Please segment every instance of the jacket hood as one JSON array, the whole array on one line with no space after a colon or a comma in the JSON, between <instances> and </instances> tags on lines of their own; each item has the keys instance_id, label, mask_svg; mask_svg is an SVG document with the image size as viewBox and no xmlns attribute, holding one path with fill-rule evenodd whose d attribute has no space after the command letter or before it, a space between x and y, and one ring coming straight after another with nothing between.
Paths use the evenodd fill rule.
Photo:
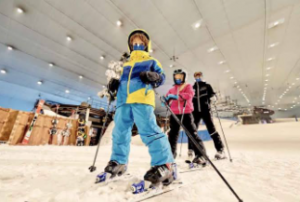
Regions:
<instances>
[{"instance_id":1,"label":"jacket hood","mask_svg":"<svg viewBox=\"0 0 300 202\"><path fill-rule=\"evenodd\" d=\"M136 29L134 30L129 34L128 39L128 49L130 52L130 53L134 50L131 50L130 45L130 40L131 36L135 34L136 33L140 33L146 36L148 40L148 43L145 51L148 52L151 50L151 42L149 34L144 30L142 29Z\"/></svg>"}]
</instances>

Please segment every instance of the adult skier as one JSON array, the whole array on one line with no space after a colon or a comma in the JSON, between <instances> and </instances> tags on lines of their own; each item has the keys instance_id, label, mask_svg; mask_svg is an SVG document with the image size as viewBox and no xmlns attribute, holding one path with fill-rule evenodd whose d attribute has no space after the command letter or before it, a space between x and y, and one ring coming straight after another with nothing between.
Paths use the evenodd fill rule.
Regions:
<instances>
[{"instance_id":1,"label":"adult skier","mask_svg":"<svg viewBox=\"0 0 300 202\"><path fill-rule=\"evenodd\" d=\"M125 172L127 167L130 148L131 136L131 130L134 123L136 124L143 143L148 146L151 159L151 167L144 176L144 179L151 182L153 185L161 182L166 185L171 183L174 180L172 174L172 164L174 161L169 143L167 137L158 126L156 122L156 118L154 114L155 100L155 94L153 89L163 84L165 80L165 75L160 63L148 54L151 49L151 43L149 35L143 30L137 29L132 32L128 38L128 45L130 52L130 57L128 62L124 63L122 74L120 80L111 79L108 85L108 89L113 93L117 91L117 107L114 119L115 125L112 135L113 139L111 158L104 172L111 173L113 177L117 175L121 175Z\"/></svg>"},{"instance_id":2,"label":"adult skier","mask_svg":"<svg viewBox=\"0 0 300 202\"><path fill-rule=\"evenodd\" d=\"M194 112L193 110L194 122L195 123L197 130L198 128L201 120L202 118L210 135L213 140L215 148L217 152L215 156L216 159L220 159L225 158L224 147L221 139L220 136L216 130L212 119L211 112L211 108L210 106L212 97L216 95L211 86L211 85L201 80L203 75L202 72L194 72L194 77L196 81L193 87L195 91L195 95L193 98ZM189 154L187 155L191 156L193 151L192 148L192 142L189 141Z\"/></svg>"},{"instance_id":3,"label":"adult skier","mask_svg":"<svg viewBox=\"0 0 300 202\"><path fill-rule=\"evenodd\" d=\"M189 132L193 137L201 146L203 148L202 152L206 154L205 148L203 143L197 134L197 129L194 123L194 119L192 113L194 109L192 101L194 94L193 88L192 88L191 84L186 83L187 75L186 70L178 69L173 72L174 85L168 92L166 96L166 100L167 100L173 113L175 113L179 120L182 120L183 125L186 127ZM179 135L180 126L172 116L170 118L170 123L169 140L174 158L176 158L177 154L177 143ZM201 164L206 166L206 161L201 152L191 143L191 147L196 154L194 160L193 158L193 163Z\"/></svg>"}]
</instances>

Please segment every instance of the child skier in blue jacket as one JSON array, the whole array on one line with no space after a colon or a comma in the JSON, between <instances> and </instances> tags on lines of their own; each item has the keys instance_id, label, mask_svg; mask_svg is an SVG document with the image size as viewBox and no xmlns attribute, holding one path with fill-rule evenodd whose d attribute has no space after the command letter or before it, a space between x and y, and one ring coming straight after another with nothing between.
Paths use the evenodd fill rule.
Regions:
<instances>
[{"instance_id":1,"label":"child skier in blue jacket","mask_svg":"<svg viewBox=\"0 0 300 202\"><path fill-rule=\"evenodd\" d=\"M148 146L151 159L151 169L145 174L144 179L154 183L159 183L168 184L173 181L172 170L173 157L168 139L166 135L161 130L157 125L154 112L155 102L155 93L153 89L163 84L165 80L165 75L160 63L148 54L151 49L151 44L149 35L143 30L139 29L133 31L128 38L128 44L130 52L130 58L128 62L124 63L123 70L120 80L112 79L108 85L108 89L112 92L117 91L117 110L114 118L115 124L113 131L113 142L111 159L104 171L110 173L114 176L123 174L126 170L130 148L131 136L131 130L134 123L136 124L139 133L144 144Z\"/></svg>"}]
</instances>

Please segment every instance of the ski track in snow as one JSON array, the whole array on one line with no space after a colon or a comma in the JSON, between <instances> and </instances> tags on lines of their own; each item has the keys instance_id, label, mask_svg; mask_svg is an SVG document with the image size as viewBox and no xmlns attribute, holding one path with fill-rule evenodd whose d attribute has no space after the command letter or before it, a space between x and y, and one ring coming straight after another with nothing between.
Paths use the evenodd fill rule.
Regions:
<instances>
[{"instance_id":1,"label":"ski track in snow","mask_svg":"<svg viewBox=\"0 0 300 202\"><path fill-rule=\"evenodd\" d=\"M106 145L101 145L95 172L90 173L88 169L92 162L97 147L45 146L14 146L0 145L0 202L80 202L129 201L135 196L130 193L130 185L142 178L144 173L149 169L150 158L146 147L140 146L139 137L134 137L133 144L131 148L130 160L128 170L131 175L128 180L123 180L112 182L107 185L99 184L94 184L95 176L102 171L109 159L111 148L109 141ZM300 124L296 122L286 122L269 125L230 126L232 122L224 121L224 127L233 157L233 164L229 160L213 161L244 202L300 202ZM218 175L210 165L202 170L180 174L180 177L186 185L179 189L146 201L175 201L232 202L237 201ZM214 154L212 142L205 142L210 156ZM185 169L184 157L177 159L179 169ZM186 145L183 145L183 157L187 154Z\"/></svg>"}]
</instances>

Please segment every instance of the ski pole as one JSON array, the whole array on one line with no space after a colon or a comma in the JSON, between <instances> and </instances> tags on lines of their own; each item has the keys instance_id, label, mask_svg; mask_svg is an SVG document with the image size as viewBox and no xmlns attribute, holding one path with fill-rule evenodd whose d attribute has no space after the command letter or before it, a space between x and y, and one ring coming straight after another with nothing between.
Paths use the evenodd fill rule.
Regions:
<instances>
[{"instance_id":1,"label":"ski pole","mask_svg":"<svg viewBox=\"0 0 300 202\"><path fill-rule=\"evenodd\" d=\"M96 170L95 162L96 162L97 157L101 141L104 131L104 128L106 124L108 117L109 109L112 101L111 98L109 98L109 102L106 113L105 120L102 126L101 133L97 147L93 162L93 165L89 167L90 172L92 172Z\"/></svg>"},{"instance_id":2,"label":"ski pole","mask_svg":"<svg viewBox=\"0 0 300 202\"><path fill-rule=\"evenodd\" d=\"M170 111L172 116L175 120L183 129L186 133L187 135L193 143L198 150L203 156L212 166L217 173L221 178L223 181L234 195L238 200L239 202L243 202L243 201L237 194L225 178L220 172L217 168L208 157L203 150L202 146L196 141L186 128L180 121L176 115L172 112L170 108L166 103L165 98L159 95L155 89L154 88L154 92L160 97L161 102L165 104L165 105Z\"/></svg>"},{"instance_id":3,"label":"ski pole","mask_svg":"<svg viewBox=\"0 0 300 202\"><path fill-rule=\"evenodd\" d=\"M223 137L224 138L227 150L230 160L231 163L232 161L232 159L229 148L225 134L221 123L217 108L215 102L214 105L216 112L219 122L220 126L222 131Z\"/></svg>"},{"instance_id":4,"label":"ski pole","mask_svg":"<svg viewBox=\"0 0 300 202\"><path fill-rule=\"evenodd\" d=\"M183 109L183 113L181 119L181 123L183 124L184 115L186 106L187 100L185 100ZM181 143L179 157L181 157L182 151L183 136L183 135L182 133L181 139Z\"/></svg>"}]
</instances>

